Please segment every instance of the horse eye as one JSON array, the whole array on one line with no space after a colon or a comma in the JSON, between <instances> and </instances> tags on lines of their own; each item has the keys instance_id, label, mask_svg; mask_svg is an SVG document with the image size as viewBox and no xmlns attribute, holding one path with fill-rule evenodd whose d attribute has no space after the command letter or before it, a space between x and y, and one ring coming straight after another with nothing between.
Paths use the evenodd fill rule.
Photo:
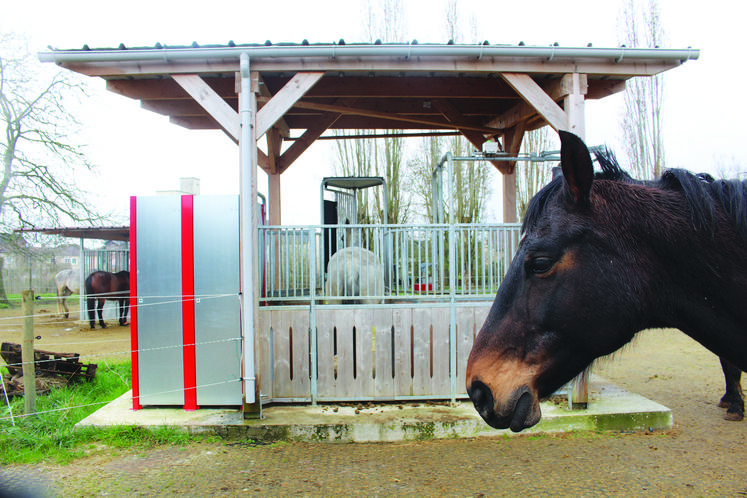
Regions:
<instances>
[{"instance_id":1,"label":"horse eye","mask_svg":"<svg viewBox=\"0 0 747 498\"><path fill-rule=\"evenodd\" d=\"M542 274L548 272L552 268L554 264L554 260L550 258L546 257L537 257L530 261L529 269L536 274Z\"/></svg>"}]
</instances>

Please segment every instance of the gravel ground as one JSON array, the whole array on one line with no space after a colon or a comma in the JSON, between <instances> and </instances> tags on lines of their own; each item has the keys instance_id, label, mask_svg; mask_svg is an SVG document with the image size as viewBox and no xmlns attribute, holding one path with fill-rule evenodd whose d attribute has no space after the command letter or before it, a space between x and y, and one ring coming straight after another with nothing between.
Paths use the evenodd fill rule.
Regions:
<instances>
[{"instance_id":1,"label":"gravel ground","mask_svg":"<svg viewBox=\"0 0 747 498\"><path fill-rule=\"evenodd\" d=\"M520 436L416 442L360 444L288 443L260 446L239 442L219 441L195 443L181 447L161 447L145 451L96 448L90 455L66 465L44 464L4 468L6 491L10 481L31 484L37 494L59 496L515 496L522 494L530 496L747 496L747 422L726 422L717 404L724 386L718 358L676 330L661 330L642 333L636 343L610 361L598 364L594 371L619 385L672 408L675 427L669 432L620 434L587 432L558 435Z\"/></svg>"}]
</instances>

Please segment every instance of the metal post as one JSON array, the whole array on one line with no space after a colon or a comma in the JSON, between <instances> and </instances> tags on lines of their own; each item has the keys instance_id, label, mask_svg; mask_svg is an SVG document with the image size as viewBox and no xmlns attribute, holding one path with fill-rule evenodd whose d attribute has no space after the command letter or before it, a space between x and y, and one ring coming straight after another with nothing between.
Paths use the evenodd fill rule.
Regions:
<instances>
[{"instance_id":1,"label":"metal post","mask_svg":"<svg viewBox=\"0 0 747 498\"><path fill-rule=\"evenodd\" d=\"M316 282L317 272L319 267L317 263L316 248L315 232L314 228L309 228L309 249L310 289L310 322L309 326L310 332L310 352L311 356L310 361L310 384L312 405L315 406L317 402L318 389L317 378L317 341L316 298ZM323 230L322 232L322 240L323 238Z\"/></svg>"},{"instance_id":2,"label":"metal post","mask_svg":"<svg viewBox=\"0 0 747 498\"><path fill-rule=\"evenodd\" d=\"M26 290L22 292L22 299L24 319L22 350L22 364L24 388L25 412L26 415L36 413L36 389L34 343L34 321L33 317L34 305L34 295L33 290Z\"/></svg>"},{"instance_id":3,"label":"metal post","mask_svg":"<svg viewBox=\"0 0 747 498\"><path fill-rule=\"evenodd\" d=\"M86 279L85 270L86 270L84 262L85 255L84 244L85 239L81 236L80 241L79 264L79 309L78 320L84 323L85 318L84 318L86 309L85 304L85 277Z\"/></svg>"},{"instance_id":4,"label":"metal post","mask_svg":"<svg viewBox=\"0 0 747 498\"><path fill-rule=\"evenodd\" d=\"M449 224L448 228L449 240L449 252L448 259L449 263L450 307L450 379L451 401L455 403L457 394L456 381L456 374L457 372L456 365L457 358L456 349L456 259L455 255L456 251L454 207L454 189L453 166L453 158L451 153L447 153L449 203Z\"/></svg>"},{"instance_id":5,"label":"metal post","mask_svg":"<svg viewBox=\"0 0 747 498\"><path fill-rule=\"evenodd\" d=\"M245 398L244 417L261 417L261 401L257 395L255 355L255 344L256 322L255 309L257 298L255 291L255 276L256 210L256 180L257 150L254 122L256 106L251 87L249 56L243 52L240 57L240 72L241 82L240 105L241 132L240 141L240 226L241 250L240 254L241 276L242 329L244 355L243 359L244 369L244 394Z\"/></svg>"}]
</instances>

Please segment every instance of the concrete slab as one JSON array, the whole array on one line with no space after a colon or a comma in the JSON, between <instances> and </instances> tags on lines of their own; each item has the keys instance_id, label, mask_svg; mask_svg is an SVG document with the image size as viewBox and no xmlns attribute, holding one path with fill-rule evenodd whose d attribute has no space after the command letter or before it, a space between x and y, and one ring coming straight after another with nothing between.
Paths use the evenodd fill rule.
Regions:
<instances>
[{"instance_id":1,"label":"concrete slab","mask_svg":"<svg viewBox=\"0 0 747 498\"><path fill-rule=\"evenodd\" d=\"M261 442L288 441L365 442L508 435L513 434L508 430L494 430L483 422L470 402L444 403L420 403L362 404L355 406L325 405L289 405L268 406L263 409L264 418L257 420L245 420L238 409L202 409L190 412L179 408L146 408L136 411L131 409L131 391L79 422L76 426L176 426L192 433L210 433L234 439L249 439ZM591 376L589 408L584 410L569 410L565 400L552 400L541 403L542 418L541 423L521 434L578 431L621 431L670 430L673 422L671 410L641 396L624 390L597 376Z\"/></svg>"}]
</instances>

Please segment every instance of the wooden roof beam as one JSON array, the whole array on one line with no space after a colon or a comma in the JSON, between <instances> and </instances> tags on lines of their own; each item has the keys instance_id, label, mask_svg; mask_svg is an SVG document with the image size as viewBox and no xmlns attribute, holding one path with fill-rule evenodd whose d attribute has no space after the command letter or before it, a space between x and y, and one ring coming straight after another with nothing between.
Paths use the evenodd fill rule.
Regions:
<instances>
[{"instance_id":1,"label":"wooden roof beam","mask_svg":"<svg viewBox=\"0 0 747 498\"><path fill-rule=\"evenodd\" d=\"M391 113L370 110L336 105L322 104L301 101L294 103L294 107L335 113L346 114L361 116L372 118L379 118L393 121L406 122L419 125L425 125L425 127L433 127L441 129L448 125L439 121L409 116L404 116ZM483 126L466 123L453 124L453 128L460 128L492 135L500 132L500 130Z\"/></svg>"},{"instance_id":2,"label":"wooden roof beam","mask_svg":"<svg viewBox=\"0 0 747 498\"><path fill-rule=\"evenodd\" d=\"M331 75L324 78L307 93L306 97L312 98L337 97L388 98L429 100L436 98L453 98L457 97L480 98L515 98L515 93L505 81L498 77L482 77L406 76L337 76ZM287 78L268 76L266 82L270 89L279 87Z\"/></svg>"},{"instance_id":3,"label":"wooden roof beam","mask_svg":"<svg viewBox=\"0 0 747 498\"><path fill-rule=\"evenodd\" d=\"M538 114L554 127L559 126L567 127L567 117L564 111L556 102L565 98L573 91L573 74L567 74L543 87L539 86L530 76L519 74L504 74L504 78L513 86L524 101L517 104L500 116L488 122L486 126L492 126L503 129L509 128L532 119ZM588 75L575 73L580 87L579 91L583 95L588 94ZM614 85L608 88L616 88Z\"/></svg>"},{"instance_id":4,"label":"wooden roof beam","mask_svg":"<svg viewBox=\"0 0 747 498\"><path fill-rule=\"evenodd\" d=\"M343 115L340 113L326 113L319 118L315 124L306 130L303 135L290 146L282 155L279 159L278 166L278 172L283 173L304 152L338 119ZM345 99L338 99L335 104L343 106L352 105L355 101L354 97Z\"/></svg>"},{"instance_id":5,"label":"wooden roof beam","mask_svg":"<svg viewBox=\"0 0 747 498\"><path fill-rule=\"evenodd\" d=\"M257 113L255 123L257 140L264 135L302 96L322 78L324 72L299 72L279 91L269 100L265 104Z\"/></svg>"},{"instance_id":6,"label":"wooden roof beam","mask_svg":"<svg viewBox=\"0 0 747 498\"><path fill-rule=\"evenodd\" d=\"M231 137L238 141L240 136L241 130L240 122L238 113L229 105L198 75L179 75L175 74L171 76L186 92L206 110L209 115L215 119L224 131Z\"/></svg>"},{"instance_id":7,"label":"wooden roof beam","mask_svg":"<svg viewBox=\"0 0 747 498\"><path fill-rule=\"evenodd\" d=\"M538 113L542 115L555 130L567 130L568 126L568 119L566 114L562 108L527 74L512 73L504 73L501 75L519 94L523 99L535 109Z\"/></svg>"},{"instance_id":8,"label":"wooden roof beam","mask_svg":"<svg viewBox=\"0 0 747 498\"><path fill-rule=\"evenodd\" d=\"M447 120L455 125L460 133L464 136L480 151L486 139L483 133L460 127L460 123L464 124L468 121L452 103L447 99L434 99L432 102L433 105Z\"/></svg>"},{"instance_id":9,"label":"wooden roof beam","mask_svg":"<svg viewBox=\"0 0 747 498\"><path fill-rule=\"evenodd\" d=\"M290 136L290 129L286 122L284 118L280 118L275 124L274 127L278 129L281 137L286 137L286 138ZM269 98L274 97L264 82L262 76L258 74L258 80L259 94L263 96ZM239 78L237 75L237 81ZM239 84L239 81L236 82Z\"/></svg>"},{"instance_id":10,"label":"wooden roof beam","mask_svg":"<svg viewBox=\"0 0 747 498\"><path fill-rule=\"evenodd\" d=\"M134 99L139 100L162 99L166 100L177 99L189 99L190 95L176 83L175 79L167 77L161 78L139 79L135 80L113 79L106 81L106 88L111 92ZM208 85L219 95L224 99L237 98L234 81L226 78L200 76L203 80Z\"/></svg>"}]
</instances>

